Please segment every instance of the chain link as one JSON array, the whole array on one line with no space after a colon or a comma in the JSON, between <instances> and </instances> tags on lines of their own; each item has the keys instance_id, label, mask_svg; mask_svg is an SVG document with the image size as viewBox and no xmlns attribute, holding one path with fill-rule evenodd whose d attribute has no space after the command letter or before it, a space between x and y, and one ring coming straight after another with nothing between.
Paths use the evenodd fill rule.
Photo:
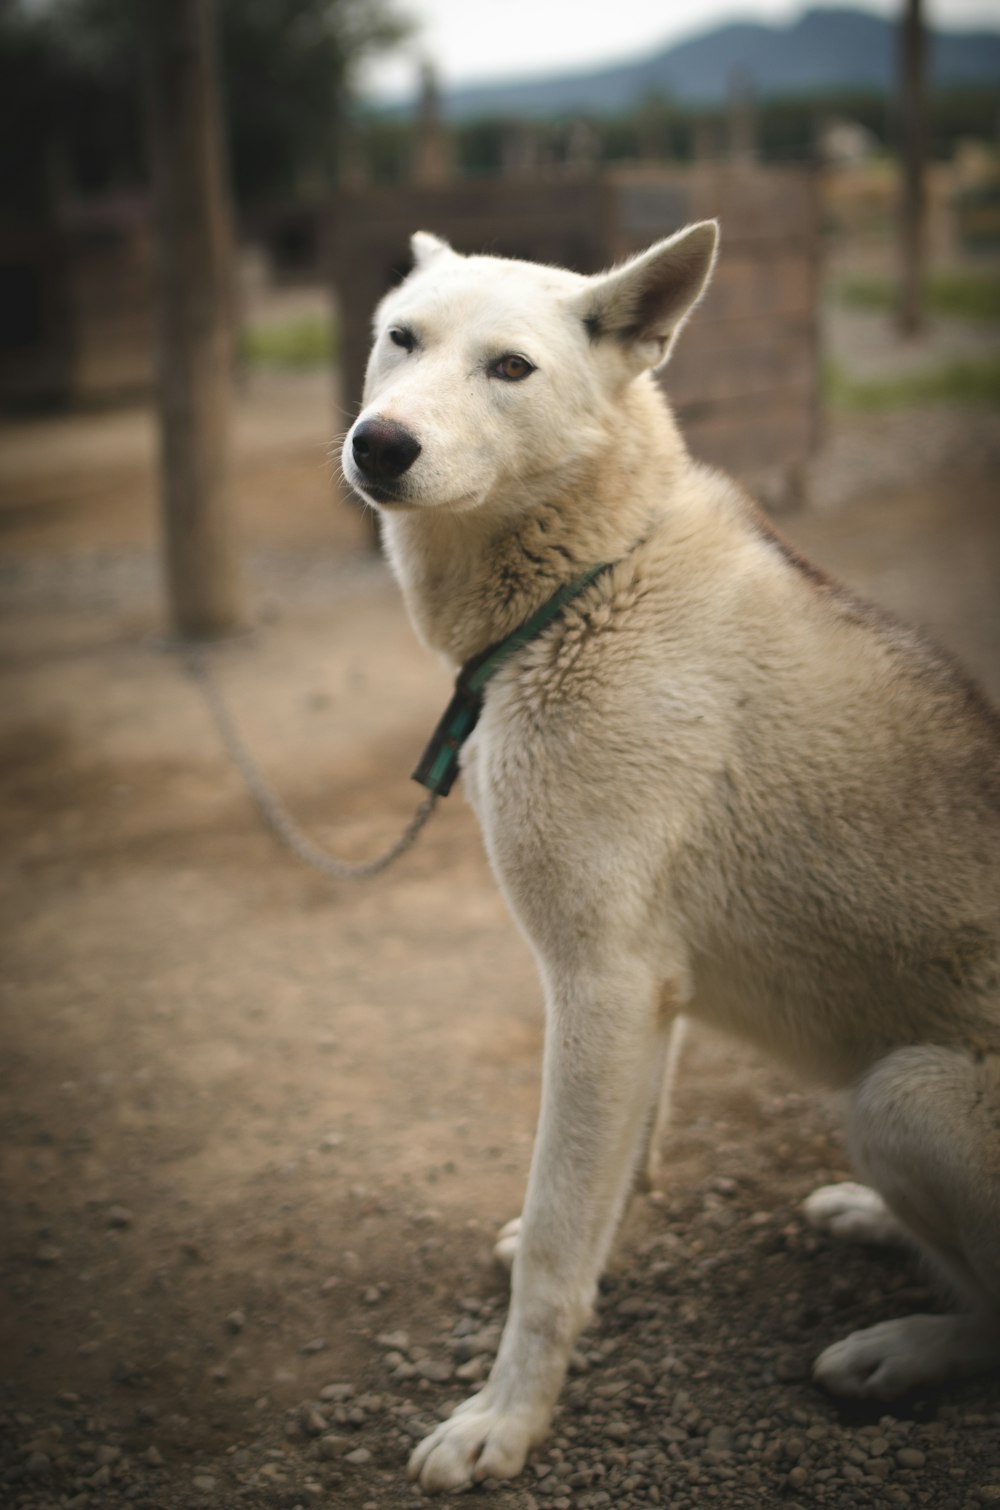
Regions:
<instances>
[{"instance_id":1,"label":"chain link","mask_svg":"<svg viewBox=\"0 0 1000 1510\"><path fill-rule=\"evenodd\" d=\"M303 862L333 880L361 880L379 875L411 848L435 809L438 797L430 792L422 801L401 835L383 854L370 861L354 863L341 860L324 850L303 833L282 802L266 781L235 725L212 672L205 650L199 646L190 646L183 651L186 666L201 688L227 752L240 771L264 822L287 848Z\"/></svg>"}]
</instances>

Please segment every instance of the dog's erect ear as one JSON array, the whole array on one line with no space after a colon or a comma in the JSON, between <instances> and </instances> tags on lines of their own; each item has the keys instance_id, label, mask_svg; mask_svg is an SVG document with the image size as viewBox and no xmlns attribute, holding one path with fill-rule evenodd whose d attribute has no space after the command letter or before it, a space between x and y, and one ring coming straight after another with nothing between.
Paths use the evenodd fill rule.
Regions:
<instances>
[{"instance_id":1,"label":"dog's erect ear","mask_svg":"<svg viewBox=\"0 0 1000 1510\"><path fill-rule=\"evenodd\" d=\"M638 367L658 366L667 356L671 343L706 287L714 264L718 239L718 223L713 220L694 223L635 257L621 267L592 280L584 300L583 319L593 340L610 337L633 347Z\"/></svg>"},{"instance_id":2,"label":"dog's erect ear","mask_svg":"<svg viewBox=\"0 0 1000 1510\"><path fill-rule=\"evenodd\" d=\"M456 255L448 243L432 233L420 230L411 235L411 248L415 268L419 269L424 267L443 255L452 256Z\"/></svg>"}]
</instances>

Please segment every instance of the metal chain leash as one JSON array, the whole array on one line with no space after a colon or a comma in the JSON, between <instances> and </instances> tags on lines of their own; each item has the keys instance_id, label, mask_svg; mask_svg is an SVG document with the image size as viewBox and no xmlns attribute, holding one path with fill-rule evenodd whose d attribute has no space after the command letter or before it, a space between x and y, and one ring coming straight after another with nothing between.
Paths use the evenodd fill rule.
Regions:
<instances>
[{"instance_id":1,"label":"metal chain leash","mask_svg":"<svg viewBox=\"0 0 1000 1510\"><path fill-rule=\"evenodd\" d=\"M380 874L411 848L435 809L438 796L430 792L422 801L401 835L385 852L371 861L355 863L341 860L324 850L303 833L282 802L268 784L235 726L210 667L205 650L198 645L184 649L185 664L203 692L226 750L238 768L265 823L286 847L303 862L333 880L362 880Z\"/></svg>"}]
</instances>

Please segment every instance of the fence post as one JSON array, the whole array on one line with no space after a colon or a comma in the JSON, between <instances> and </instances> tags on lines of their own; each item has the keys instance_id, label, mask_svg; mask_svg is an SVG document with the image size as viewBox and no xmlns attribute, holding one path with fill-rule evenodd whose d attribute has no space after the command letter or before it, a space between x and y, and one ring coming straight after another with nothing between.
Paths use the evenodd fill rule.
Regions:
<instances>
[{"instance_id":1,"label":"fence post","mask_svg":"<svg viewBox=\"0 0 1000 1510\"><path fill-rule=\"evenodd\" d=\"M921 0L904 0L904 11L900 25L899 50L900 203L899 212L899 281L896 318L899 331L906 336L917 334L923 325L923 290L925 251L925 217L926 117L925 84L926 43Z\"/></svg>"},{"instance_id":2,"label":"fence post","mask_svg":"<svg viewBox=\"0 0 1000 1510\"><path fill-rule=\"evenodd\" d=\"M173 631L182 637L216 635L237 627L241 616L239 577L229 501L229 439L233 352L232 240L224 171L210 0L145 0L146 92L152 154L159 251L159 401L162 478L162 523L168 597Z\"/></svg>"}]
</instances>

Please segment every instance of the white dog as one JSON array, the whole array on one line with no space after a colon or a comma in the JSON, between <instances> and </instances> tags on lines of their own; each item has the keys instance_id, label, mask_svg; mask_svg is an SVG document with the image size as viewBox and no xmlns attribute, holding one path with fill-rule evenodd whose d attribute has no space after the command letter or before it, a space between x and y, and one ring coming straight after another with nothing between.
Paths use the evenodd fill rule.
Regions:
<instances>
[{"instance_id":1,"label":"white dog","mask_svg":"<svg viewBox=\"0 0 1000 1510\"><path fill-rule=\"evenodd\" d=\"M387 550L419 636L470 679L487 648L533 620L490 661L486 688L459 696L429 762L444 770L481 705L481 718L463 753L462 774L501 888L537 955L547 1006L542 1110L522 1217L500 1246L515 1255L509 1316L489 1382L416 1448L410 1469L426 1490L454 1490L488 1476L515 1476L543 1436L632 1183L648 1154L673 1024L681 1013L732 1031L846 1095L852 1154L868 1183L819 1190L806 1205L812 1222L866 1240L913 1239L958 1297L955 1313L898 1318L852 1335L820 1354L815 1376L834 1392L878 1398L1000 1361L1000 744L996 719L972 685L918 637L847 594L794 554L733 483L690 459L652 375L709 280L717 226L701 222L598 278L495 257L463 257L426 232L414 236L415 271L378 308L363 410L347 436L342 464L352 487L382 510Z\"/></svg>"}]
</instances>

